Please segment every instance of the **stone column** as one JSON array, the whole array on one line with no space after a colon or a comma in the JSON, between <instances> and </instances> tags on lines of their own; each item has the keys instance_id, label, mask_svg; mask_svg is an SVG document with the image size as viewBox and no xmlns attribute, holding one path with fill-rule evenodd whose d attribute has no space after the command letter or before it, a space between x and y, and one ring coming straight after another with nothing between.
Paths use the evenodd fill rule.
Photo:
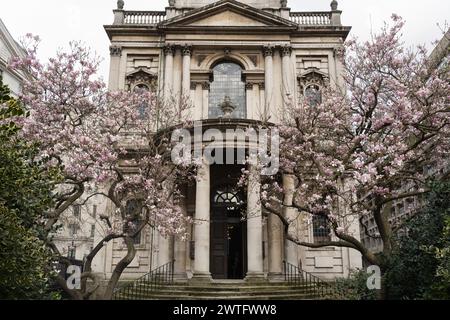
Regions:
<instances>
[{"instance_id":1,"label":"stone column","mask_svg":"<svg viewBox=\"0 0 450 320\"><path fill-rule=\"evenodd\" d=\"M285 105L291 103L293 97L292 86L292 78L291 58L292 50L291 46L287 45L281 48L282 64L282 69L283 93L282 91L283 96L283 100Z\"/></svg>"},{"instance_id":2,"label":"stone column","mask_svg":"<svg viewBox=\"0 0 450 320\"><path fill-rule=\"evenodd\" d=\"M173 101L174 101L178 103L180 100L182 92L181 93L182 79L182 69L183 67L181 47L175 47L174 52L173 73L173 79L172 86L173 90L171 96L173 97Z\"/></svg>"},{"instance_id":3,"label":"stone column","mask_svg":"<svg viewBox=\"0 0 450 320\"><path fill-rule=\"evenodd\" d=\"M185 99L189 100L191 87L191 80L190 71L191 63L192 47L188 45L184 45L182 49L182 54L183 58L182 63L182 95Z\"/></svg>"},{"instance_id":4,"label":"stone column","mask_svg":"<svg viewBox=\"0 0 450 320\"><path fill-rule=\"evenodd\" d=\"M119 89L120 69L120 64L122 53L122 47L113 45L111 46L110 47L110 51L111 59L110 66L109 85L109 89L112 90L117 90Z\"/></svg>"},{"instance_id":5,"label":"stone column","mask_svg":"<svg viewBox=\"0 0 450 320\"><path fill-rule=\"evenodd\" d=\"M293 198L295 190L295 176L291 175L283 175L283 188L285 191L285 195L284 206L292 206L293 202ZM299 262L298 259L297 249L297 245L296 245L290 241L286 241L285 246L285 260L291 264L297 266ZM285 217L291 220L295 219L297 216L297 210L293 208L289 208L285 207L284 212ZM290 233L296 234L297 230L297 222L293 221L288 229Z\"/></svg>"},{"instance_id":6,"label":"stone column","mask_svg":"<svg viewBox=\"0 0 450 320\"><path fill-rule=\"evenodd\" d=\"M254 105L254 90L253 92L254 87L253 83L249 82L247 82L246 85L246 105L247 107L246 114L247 112L246 117L248 119L253 119L253 113L255 108Z\"/></svg>"},{"instance_id":7,"label":"stone column","mask_svg":"<svg viewBox=\"0 0 450 320\"><path fill-rule=\"evenodd\" d=\"M173 65L174 59L174 52L175 54L174 46L170 45L164 46L165 60L164 83L164 94L168 97L172 94L173 90L173 73L174 63Z\"/></svg>"},{"instance_id":8,"label":"stone column","mask_svg":"<svg viewBox=\"0 0 450 320\"><path fill-rule=\"evenodd\" d=\"M338 45L334 50L334 54L335 60L334 58L335 63L336 83L339 89L343 92L345 92L344 70L344 66L343 62L344 56L343 58L344 53L344 49L343 45Z\"/></svg>"},{"instance_id":9,"label":"stone column","mask_svg":"<svg viewBox=\"0 0 450 320\"><path fill-rule=\"evenodd\" d=\"M193 120L196 121L201 121L203 118L203 94L202 83L200 82L191 82L191 95L193 102L194 109L193 114Z\"/></svg>"},{"instance_id":10,"label":"stone column","mask_svg":"<svg viewBox=\"0 0 450 320\"><path fill-rule=\"evenodd\" d=\"M172 258L171 256L170 247L170 238L163 237L160 233L159 235L159 241L158 262L158 267L162 266L170 262Z\"/></svg>"},{"instance_id":11,"label":"stone column","mask_svg":"<svg viewBox=\"0 0 450 320\"><path fill-rule=\"evenodd\" d=\"M202 83L202 116L203 118L201 119L208 119L209 117L209 96L210 84L209 82L206 82Z\"/></svg>"},{"instance_id":12,"label":"stone column","mask_svg":"<svg viewBox=\"0 0 450 320\"><path fill-rule=\"evenodd\" d=\"M195 226L195 251L194 280L207 281L211 280L210 265L210 169L209 165L204 162L202 166L198 170L196 193Z\"/></svg>"},{"instance_id":13,"label":"stone column","mask_svg":"<svg viewBox=\"0 0 450 320\"><path fill-rule=\"evenodd\" d=\"M263 49L263 54L265 58L265 107L263 116L267 121L270 114L271 104L274 100L273 93L273 60L274 48L271 46L265 46Z\"/></svg>"},{"instance_id":14,"label":"stone column","mask_svg":"<svg viewBox=\"0 0 450 320\"><path fill-rule=\"evenodd\" d=\"M268 233L269 241L268 245L269 263L269 277L273 279L281 279L283 276L283 255L284 257L283 248L283 236L282 225L280 220L275 214L270 214L268 221Z\"/></svg>"},{"instance_id":15,"label":"stone column","mask_svg":"<svg viewBox=\"0 0 450 320\"><path fill-rule=\"evenodd\" d=\"M259 280L264 277L263 260L263 251L262 244L263 238L262 211L260 199L260 176L256 167L250 164L250 172L249 176L248 187L247 232L248 260L248 270L246 278L247 281Z\"/></svg>"},{"instance_id":16,"label":"stone column","mask_svg":"<svg viewBox=\"0 0 450 320\"><path fill-rule=\"evenodd\" d=\"M174 246L174 257L175 261L174 270L175 276L179 279L187 279L186 266L186 257L187 245L186 241L181 241L183 240L175 237ZM182 210L184 215L187 216L187 207L186 198L184 195L180 200L180 206Z\"/></svg>"}]
</instances>

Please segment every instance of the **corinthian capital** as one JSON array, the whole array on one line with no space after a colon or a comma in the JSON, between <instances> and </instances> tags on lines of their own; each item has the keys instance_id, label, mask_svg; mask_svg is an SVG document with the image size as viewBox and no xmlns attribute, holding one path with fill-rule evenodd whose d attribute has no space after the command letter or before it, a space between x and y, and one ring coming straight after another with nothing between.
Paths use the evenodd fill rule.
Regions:
<instances>
[{"instance_id":1,"label":"corinthian capital","mask_svg":"<svg viewBox=\"0 0 450 320\"><path fill-rule=\"evenodd\" d=\"M191 56L192 54L192 46L187 44L185 44L181 49L183 57L184 56Z\"/></svg>"},{"instance_id":2,"label":"corinthian capital","mask_svg":"<svg viewBox=\"0 0 450 320\"><path fill-rule=\"evenodd\" d=\"M283 57L286 56L290 56L292 52L292 47L290 45L286 45L282 47L281 48L281 54Z\"/></svg>"},{"instance_id":3,"label":"corinthian capital","mask_svg":"<svg viewBox=\"0 0 450 320\"><path fill-rule=\"evenodd\" d=\"M274 47L272 46L264 46L263 49L263 53L264 57L271 56L273 56L274 52Z\"/></svg>"},{"instance_id":4,"label":"corinthian capital","mask_svg":"<svg viewBox=\"0 0 450 320\"><path fill-rule=\"evenodd\" d=\"M166 56L171 55L173 56L175 52L175 47L172 45L168 44L163 47L164 53Z\"/></svg>"},{"instance_id":5,"label":"corinthian capital","mask_svg":"<svg viewBox=\"0 0 450 320\"><path fill-rule=\"evenodd\" d=\"M122 47L120 46L110 46L110 55L113 56L121 56L122 54Z\"/></svg>"}]
</instances>

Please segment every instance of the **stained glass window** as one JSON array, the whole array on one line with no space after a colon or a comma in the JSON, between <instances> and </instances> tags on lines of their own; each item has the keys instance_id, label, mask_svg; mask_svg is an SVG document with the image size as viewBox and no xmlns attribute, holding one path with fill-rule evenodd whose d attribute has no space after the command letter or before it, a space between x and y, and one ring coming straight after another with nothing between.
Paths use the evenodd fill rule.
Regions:
<instances>
[{"instance_id":1,"label":"stained glass window","mask_svg":"<svg viewBox=\"0 0 450 320\"><path fill-rule=\"evenodd\" d=\"M223 103L227 95L230 98L231 102L236 108L231 117L234 118L239 118L246 119L246 97L245 84L242 80L242 69L238 64L230 62L225 62L217 65L213 68L214 80L211 84L210 88L209 103L209 118L218 118L223 116L223 112L219 105Z\"/></svg>"}]
</instances>

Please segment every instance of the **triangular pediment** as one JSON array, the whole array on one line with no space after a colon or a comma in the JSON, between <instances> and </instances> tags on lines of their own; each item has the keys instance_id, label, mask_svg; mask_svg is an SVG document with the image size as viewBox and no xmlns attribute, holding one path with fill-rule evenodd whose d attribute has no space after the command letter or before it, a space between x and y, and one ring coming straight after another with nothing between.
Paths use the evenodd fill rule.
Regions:
<instances>
[{"instance_id":1,"label":"triangular pediment","mask_svg":"<svg viewBox=\"0 0 450 320\"><path fill-rule=\"evenodd\" d=\"M230 10L226 10L202 19L197 20L192 22L186 25L193 26L244 26L242 27L249 26L268 26L268 24L245 16L236 12Z\"/></svg>"},{"instance_id":2,"label":"triangular pediment","mask_svg":"<svg viewBox=\"0 0 450 320\"><path fill-rule=\"evenodd\" d=\"M161 29L181 28L202 28L206 27L217 28L245 28L249 29L254 28L297 28L296 24L290 21L277 16L233 0L224 0L190 11L187 13L165 21L159 25Z\"/></svg>"}]
</instances>

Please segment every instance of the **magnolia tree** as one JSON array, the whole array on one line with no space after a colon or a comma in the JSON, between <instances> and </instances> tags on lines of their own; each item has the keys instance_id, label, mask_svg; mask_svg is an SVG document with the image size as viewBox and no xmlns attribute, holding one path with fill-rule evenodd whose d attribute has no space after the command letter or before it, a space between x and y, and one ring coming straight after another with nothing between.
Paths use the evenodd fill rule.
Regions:
<instances>
[{"instance_id":1,"label":"magnolia tree","mask_svg":"<svg viewBox=\"0 0 450 320\"><path fill-rule=\"evenodd\" d=\"M175 124L185 107L169 103L162 103L153 92L108 92L103 82L95 77L100 61L79 43L71 43L70 50L58 53L46 63L42 63L37 59L38 38L30 35L26 38L27 57L23 59L14 59L11 63L11 68L25 70L32 76L24 84L21 99L30 111L29 117L17 119L23 138L38 145L43 166L60 168L61 176L59 185L54 195L56 205L51 211L44 214L42 219L45 232L45 239L59 261L69 263L58 250L51 237L66 211L74 204L84 203L94 197L102 197L113 206L112 212L102 212L98 215L107 230L103 239L96 244L85 260L84 271L81 277L81 289L71 290L62 277L57 278L59 283L74 299L88 299L98 287L98 281L92 272L92 261L107 243L120 238L126 245L126 254L114 269L102 299L110 299L123 272L136 256L134 240L147 225L153 226L163 235L185 235L185 227L190 221L183 214L178 205L180 194L179 183L194 175L193 168L181 164L173 165L170 155L170 130L164 130ZM126 204L128 199L137 199L137 207L130 211Z\"/></svg>"},{"instance_id":2,"label":"magnolia tree","mask_svg":"<svg viewBox=\"0 0 450 320\"><path fill-rule=\"evenodd\" d=\"M402 223L390 224L386 207L394 201L419 196L427 192L427 173L423 171L427 166L438 167L445 166L449 155L449 95L450 91L448 62L439 68L431 68L436 64L427 57L425 49L406 50L400 41L403 20L395 15L391 26L387 25L368 42L348 41L342 56L346 92L331 88L324 89L321 103L302 102L298 105L289 107L287 120L280 126L281 143L280 158L280 173L295 183L289 189L274 177L265 177L262 186L263 207L270 213L278 216L284 226L287 239L299 245L314 248L332 246L352 248L359 251L368 262L381 268L382 272L386 271L387 261L395 245L393 236ZM300 216L312 221L313 216L320 216L324 230L331 230L330 241L315 243L305 242L305 237L291 232L291 227ZM379 254L370 251L359 239L358 231L351 229L348 220L360 221L368 237L382 239L383 251ZM373 217L379 230L377 234L370 233L364 222L366 217ZM298 215L285 214L294 210Z\"/></svg>"}]
</instances>

